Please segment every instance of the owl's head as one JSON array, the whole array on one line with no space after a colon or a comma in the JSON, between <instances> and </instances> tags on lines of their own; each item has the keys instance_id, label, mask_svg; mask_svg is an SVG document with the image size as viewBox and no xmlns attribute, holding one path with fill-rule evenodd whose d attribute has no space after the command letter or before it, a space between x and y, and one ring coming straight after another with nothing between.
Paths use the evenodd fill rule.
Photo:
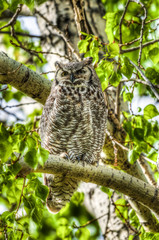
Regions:
<instances>
[{"instance_id":1,"label":"owl's head","mask_svg":"<svg viewBox=\"0 0 159 240\"><path fill-rule=\"evenodd\" d=\"M78 87L84 87L92 85L99 86L100 84L99 79L96 74L95 71L91 65L92 59L93 58L88 58L80 62L72 62L65 64L58 62L55 63L56 68L55 81L56 85L60 85L62 86L64 85Z\"/></svg>"}]
</instances>

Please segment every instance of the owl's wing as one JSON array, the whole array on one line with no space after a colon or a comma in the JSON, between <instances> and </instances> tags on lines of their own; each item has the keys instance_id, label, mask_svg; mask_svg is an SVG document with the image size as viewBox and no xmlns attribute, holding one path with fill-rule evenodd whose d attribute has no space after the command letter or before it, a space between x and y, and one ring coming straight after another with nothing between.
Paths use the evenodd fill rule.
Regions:
<instances>
[{"instance_id":1,"label":"owl's wing","mask_svg":"<svg viewBox=\"0 0 159 240\"><path fill-rule=\"evenodd\" d=\"M54 107L55 97L51 95L50 95L47 100L43 109L43 110L40 123L40 134L42 142L42 146L44 141L45 143L45 138L47 134L47 128L49 120L50 114L53 111Z\"/></svg>"},{"instance_id":2,"label":"owl's wing","mask_svg":"<svg viewBox=\"0 0 159 240\"><path fill-rule=\"evenodd\" d=\"M96 156L97 160L99 158L102 146L104 145L104 142L106 130L106 125L107 113L106 106L104 100L103 94L101 90L102 89L96 89L95 93L91 96L90 97L90 108L92 116L92 123L93 127L94 139L93 148L97 155Z\"/></svg>"}]
</instances>

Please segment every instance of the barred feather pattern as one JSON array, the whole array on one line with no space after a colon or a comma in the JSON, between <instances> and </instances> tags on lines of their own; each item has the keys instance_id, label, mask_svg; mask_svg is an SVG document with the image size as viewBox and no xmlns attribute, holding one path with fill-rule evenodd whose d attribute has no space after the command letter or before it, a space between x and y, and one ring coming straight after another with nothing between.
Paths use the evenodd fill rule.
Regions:
<instances>
[{"instance_id":1,"label":"barred feather pattern","mask_svg":"<svg viewBox=\"0 0 159 240\"><path fill-rule=\"evenodd\" d=\"M78 161L86 162L90 164L95 164L99 161L102 148L104 141L106 126L106 107L104 101L104 99L99 80L93 68L90 64L90 60L87 59L81 62L72 62L67 64L57 63L57 69L52 87L51 92L45 104L41 119L41 132L42 146L51 152L51 154L66 155L68 159L73 162ZM47 200L47 207L53 212L58 212L70 199L76 189L77 189L79 182L72 178L67 177L61 174L55 175L45 174L44 178L44 182L49 188L49 194Z\"/></svg>"}]
</instances>

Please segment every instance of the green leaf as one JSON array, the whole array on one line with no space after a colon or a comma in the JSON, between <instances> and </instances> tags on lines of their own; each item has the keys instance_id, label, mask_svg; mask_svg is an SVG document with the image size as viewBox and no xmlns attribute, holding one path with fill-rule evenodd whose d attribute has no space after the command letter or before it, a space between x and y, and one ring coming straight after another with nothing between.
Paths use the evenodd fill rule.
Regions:
<instances>
[{"instance_id":1,"label":"green leaf","mask_svg":"<svg viewBox=\"0 0 159 240\"><path fill-rule=\"evenodd\" d=\"M157 64L159 61L159 48L156 47L154 48L153 49L149 51L149 55L150 59L155 63L153 64Z\"/></svg>"},{"instance_id":2,"label":"green leaf","mask_svg":"<svg viewBox=\"0 0 159 240\"><path fill-rule=\"evenodd\" d=\"M17 174L21 169L21 165L17 162L13 164L12 167L12 172L14 175L18 175Z\"/></svg>"},{"instance_id":3,"label":"green leaf","mask_svg":"<svg viewBox=\"0 0 159 240\"><path fill-rule=\"evenodd\" d=\"M26 161L29 165L30 166L33 168L36 168L37 164L38 166L38 161L37 154L35 153L37 153L35 149L34 148L30 149L25 155L24 157L25 163Z\"/></svg>"},{"instance_id":4,"label":"green leaf","mask_svg":"<svg viewBox=\"0 0 159 240\"><path fill-rule=\"evenodd\" d=\"M132 126L130 121L124 121L124 122L123 126L126 131L129 135L131 139L134 139L134 133L132 129Z\"/></svg>"},{"instance_id":5,"label":"green leaf","mask_svg":"<svg viewBox=\"0 0 159 240\"><path fill-rule=\"evenodd\" d=\"M80 40L78 43L79 54L80 53L86 53L87 52L87 48L89 44L90 43L86 40Z\"/></svg>"},{"instance_id":6,"label":"green leaf","mask_svg":"<svg viewBox=\"0 0 159 240\"><path fill-rule=\"evenodd\" d=\"M35 195L42 199L44 201L45 201L49 191L48 187L41 184L37 184L39 185L37 186L35 191Z\"/></svg>"},{"instance_id":7,"label":"green leaf","mask_svg":"<svg viewBox=\"0 0 159 240\"><path fill-rule=\"evenodd\" d=\"M117 43L112 43L107 46L108 50L108 51L110 54L112 58L119 55L119 47Z\"/></svg>"},{"instance_id":8,"label":"green leaf","mask_svg":"<svg viewBox=\"0 0 159 240\"><path fill-rule=\"evenodd\" d=\"M39 161L40 165L44 166L45 161L47 160L49 155L49 151L45 149L40 146L39 147L37 153L38 163Z\"/></svg>"},{"instance_id":9,"label":"green leaf","mask_svg":"<svg viewBox=\"0 0 159 240\"><path fill-rule=\"evenodd\" d=\"M124 102L129 101L131 102L133 98L133 93L128 92L127 94L124 90L123 94L123 98Z\"/></svg>"},{"instance_id":10,"label":"green leaf","mask_svg":"<svg viewBox=\"0 0 159 240\"><path fill-rule=\"evenodd\" d=\"M129 214L129 218L130 224L136 228L137 228L141 225L140 224L138 217L137 217L135 212L134 209L130 209Z\"/></svg>"},{"instance_id":11,"label":"green leaf","mask_svg":"<svg viewBox=\"0 0 159 240\"><path fill-rule=\"evenodd\" d=\"M28 196L25 196L23 200L25 209L27 208L27 213L29 209L29 213L31 209L32 210L35 206L36 204L36 200L34 196L32 195Z\"/></svg>"},{"instance_id":12,"label":"green leaf","mask_svg":"<svg viewBox=\"0 0 159 240\"><path fill-rule=\"evenodd\" d=\"M134 150L130 150L128 154L128 162L129 160L130 164L134 164L134 162L138 159L139 155L139 153Z\"/></svg>"},{"instance_id":13,"label":"green leaf","mask_svg":"<svg viewBox=\"0 0 159 240\"><path fill-rule=\"evenodd\" d=\"M102 18L106 19L106 26L105 31L107 35L109 41L111 44L114 40L114 28L118 23L118 13L116 12L109 12Z\"/></svg>"},{"instance_id":14,"label":"green leaf","mask_svg":"<svg viewBox=\"0 0 159 240\"><path fill-rule=\"evenodd\" d=\"M115 203L116 207L115 211L118 217L124 222L125 222L125 221L128 217L128 208L127 203L125 199L118 199Z\"/></svg>"},{"instance_id":15,"label":"green leaf","mask_svg":"<svg viewBox=\"0 0 159 240\"><path fill-rule=\"evenodd\" d=\"M9 7L9 3L8 5L7 1L1 0L0 9L0 14L4 11Z\"/></svg>"},{"instance_id":16,"label":"green leaf","mask_svg":"<svg viewBox=\"0 0 159 240\"><path fill-rule=\"evenodd\" d=\"M38 2L37 0L24 0L25 4L29 7L27 8L30 8L31 12L33 10L35 3L35 1Z\"/></svg>"},{"instance_id":17,"label":"green leaf","mask_svg":"<svg viewBox=\"0 0 159 240\"><path fill-rule=\"evenodd\" d=\"M82 202L83 204L84 198L84 193L79 192L75 192L72 197L71 200L72 204L73 203L77 206L79 206Z\"/></svg>"},{"instance_id":18,"label":"green leaf","mask_svg":"<svg viewBox=\"0 0 159 240\"><path fill-rule=\"evenodd\" d=\"M13 97L13 92L9 90L5 90L7 91L3 91L2 94L3 100L4 98L6 102L9 102Z\"/></svg>"},{"instance_id":19,"label":"green leaf","mask_svg":"<svg viewBox=\"0 0 159 240\"><path fill-rule=\"evenodd\" d=\"M0 139L0 160L1 158L2 162L6 162L11 155L12 153L12 144L8 141L1 141Z\"/></svg>"},{"instance_id":20,"label":"green leaf","mask_svg":"<svg viewBox=\"0 0 159 240\"><path fill-rule=\"evenodd\" d=\"M89 240L90 238L90 231L86 228L81 228L77 230L75 234L76 238L78 238L80 240Z\"/></svg>"},{"instance_id":21,"label":"green leaf","mask_svg":"<svg viewBox=\"0 0 159 240\"><path fill-rule=\"evenodd\" d=\"M121 69L121 71L128 79L131 78L133 70L133 68L131 64L130 63L130 62L127 57L124 57L124 59Z\"/></svg>"},{"instance_id":22,"label":"green leaf","mask_svg":"<svg viewBox=\"0 0 159 240\"><path fill-rule=\"evenodd\" d=\"M121 77L121 75L120 75L115 72L113 72L113 73L109 79L109 83L115 87L117 87L119 85Z\"/></svg>"},{"instance_id":23,"label":"green leaf","mask_svg":"<svg viewBox=\"0 0 159 240\"><path fill-rule=\"evenodd\" d=\"M144 117L147 119L152 119L154 117L159 115L159 113L157 109L153 104L151 104L147 105L144 109Z\"/></svg>"},{"instance_id":24,"label":"green leaf","mask_svg":"<svg viewBox=\"0 0 159 240\"><path fill-rule=\"evenodd\" d=\"M128 240L133 240L134 238L134 236L133 235L129 235L129 236Z\"/></svg>"},{"instance_id":25,"label":"green leaf","mask_svg":"<svg viewBox=\"0 0 159 240\"><path fill-rule=\"evenodd\" d=\"M139 140L143 140L144 138L144 129L140 128L135 128L134 131L134 136Z\"/></svg>"},{"instance_id":26,"label":"green leaf","mask_svg":"<svg viewBox=\"0 0 159 240\"><path fill-rule=\"evenodd\" d=\"M19 1L21 0L10 0L9 3L10 1L10 6L9 7L11 11L15 11L18 5L19 4L23 4L24 3L23 0Z\"/></svg>"},{"instance_id":27,"label":"green leaf","mask_svg":"<svg viewBox=\"0 0 159 240\"><path fill-rule=\"evenodd\" d=\"M110 199L113 193L113 190L106 187L101 186L103 187L100 188L102 192L103 191L105 193L109 196L109 200Z\"/></svg>"},{"instance_id":28,"label":"green leaf","mask_svg":"<svg viewBox=\"0 0 159 240\"><path fill-rule=\"evenodd\" d=\"M159 72L154 69L155 68L148 67L145 72L146 77L154 84L158 84L159 74Z\"/></svg>"},{"instance_id":29,"label":"green leaf","mask_svg":"<svg viewBox=\"0 0 159 240\"><path fill-rule=\"evenodd\" d=\"M42 212L41 209L36 206L35 205L35 209L34 207L31 213L31 216L34 222L36 223L40 223L43 215L42 216Z\"/></svg>"}]
</instances>

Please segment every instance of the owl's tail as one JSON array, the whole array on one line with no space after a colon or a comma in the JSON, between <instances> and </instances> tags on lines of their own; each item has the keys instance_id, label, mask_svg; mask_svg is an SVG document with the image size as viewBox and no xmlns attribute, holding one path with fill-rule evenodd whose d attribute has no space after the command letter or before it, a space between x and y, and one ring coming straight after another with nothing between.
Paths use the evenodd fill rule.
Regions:
<instances>
[{"instance_id":1,"label":"owl's tail","mask_svg":"<svg viewBox=\"0 0 159 240\"><path fill-rule=\"evenodd\" d=\"M76 190L78 186L79 180L78 183L75 179L67 178L64 176L60 174L56 175L48 174L44 174L44 182L49 188L49 194L47 198L47 206L50 211L54 213L55 213L59 212L61 208L65 206L67 202L69 202L73 194Z\"/></svg>"}]
</instances>

